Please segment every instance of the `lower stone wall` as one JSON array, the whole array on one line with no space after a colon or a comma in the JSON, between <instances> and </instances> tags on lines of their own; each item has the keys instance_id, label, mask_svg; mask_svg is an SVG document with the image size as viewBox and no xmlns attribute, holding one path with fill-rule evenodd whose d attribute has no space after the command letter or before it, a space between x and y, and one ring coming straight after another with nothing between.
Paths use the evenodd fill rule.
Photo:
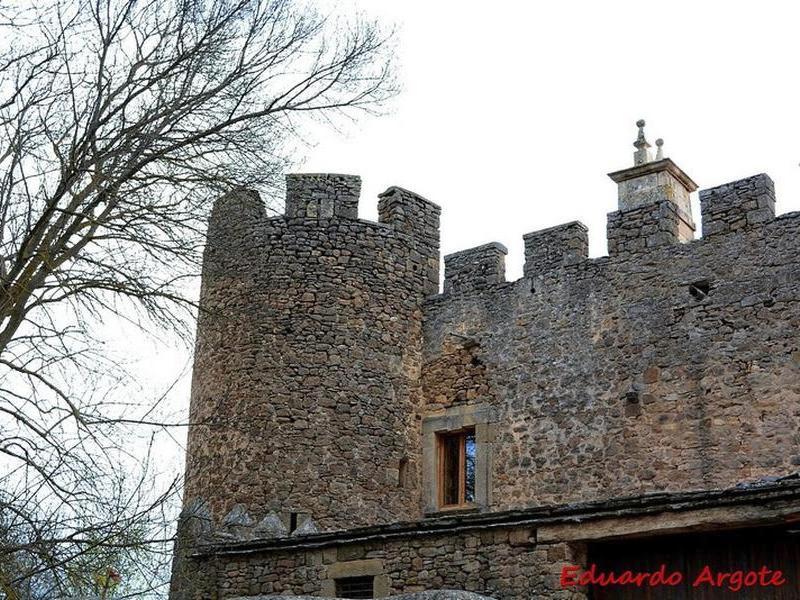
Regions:
<instances>
[{"instance_id":1,"label":"lower stone wall","mask_svg":"<svg viewBox=\"0 0 800 600\"><path fill-rule=\"evenodd\" d=\"M390 596L387 600L496 600L491 598L473 593L453 590L439 590ZM306 600L319 597L286 595L278 596L272 595L266 596L262 595L257 597L241 597L231 600Z\"/></svg>"},{"instance_id":2,"label":"lower stone wall","mask_svg":"<svg viewBox=\"0 0 800 600\"><path fill-rule=\"evenodd\" d=\"M582 564L584 560L582 546L563 543L536 544L532 529L514 528L346 544L318 549L275 550L236 555L223 554L193 559L188 566L195 582L203 581L202 590L186 598L206 600L274 594L335 596L334 578L374 574L376 597L436 589L458 589L477 593L501 600L525 600L542 597L554 600L584 600L588 596L581 590L560 588L561 568L566 564Z\"/></svg>"},{"instance_id":3,"label":"lower stone wall","mask_svg":"<svg viewBox=\"0 0 800 600\"><path fill-rule=\"evenodd\" d=\"M785 530L786 535L800 520L800 473L787 477L762 480L724 490L642 496L605 502L542 508L500 514L452 513L423 521L329 533L261 539L243 530L238 538L229 531L213 531L196 525L194 518L181 529L203 542L193 549L189 539L178 540L170 599L175 600L241 600L273 595L331 598L336 596L336 578L372 576L375 599L434 590L458 590L475 593L497 600L587 600L587 588L561 586L561 575L567 565L589 570L606 551L604 544L649 539L656 548L673 536L738 532L743 535L768 529ZM800 582L800 568L794 558L784 558L783 571L794 573L795 582ZM751 551L738 535L739 553L736 564ZM660 561L665 554L636 551L643 557ZM796 554L797 538L786 547ZM651 564L646 561L640 567L651 573ZM729 551L728 542L719 542L719 547ZM684 553L673 556L682 565ZM772 552L772 541L762 546Z\"/></svg>"}]
</instances>

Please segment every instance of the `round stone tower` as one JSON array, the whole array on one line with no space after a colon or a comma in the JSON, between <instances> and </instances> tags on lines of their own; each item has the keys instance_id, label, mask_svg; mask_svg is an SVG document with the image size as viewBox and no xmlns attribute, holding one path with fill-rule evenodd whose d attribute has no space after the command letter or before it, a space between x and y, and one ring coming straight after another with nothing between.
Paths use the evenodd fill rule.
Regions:
<instances>
[{"instance_id":1,"label":"round stone tower","mask_svg":"<svg viewBox=\"0 0 800 600\"><path fill-rule=\"evenodd\" d=\"M269 219L257 194L242 192L220 198L212 211L205 252L191 402L184 505L203 501L216 527L235 506L255 522L273 511L287 528L336 529L417 518L420 510L420 435L417 415L421 345L421 300L438 290L439 207L401 188L391 188L380 197L378 224L357 219L360 178L347 175L287 175L286 215Z\"/></svg>"}]
</instances>

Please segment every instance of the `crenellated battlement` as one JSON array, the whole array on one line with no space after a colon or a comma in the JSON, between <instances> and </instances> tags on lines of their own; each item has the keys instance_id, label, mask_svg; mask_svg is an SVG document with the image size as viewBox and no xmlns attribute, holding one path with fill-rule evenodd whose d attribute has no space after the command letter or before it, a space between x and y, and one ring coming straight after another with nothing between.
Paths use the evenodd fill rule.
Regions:
<instances>
[{"instance_id":1,"label":"crenellated battlement","mask_svg":"<svg viewBox=\"0 0 800 600\"><path fill-rule=\"evenodd\" d=\"M609 176L619 184L619 210L609 213L607 231L609 258L620 260L634 260L660 249L676 248L689 242L702 243L723 235L765 225L775 218L775 194L773 182L765 173L700 191L702 237L696 240L688 195L698 187L672 160L665 158L613 173ZM438 254L440 206L413 192L394 185L378 196L378 223L357 219L361 178L354 175L332 174L290 174L285 177L287 192L285 214L271 219L300 221L308 225L316 221L348 223L366 228L381 224L413 241L409 260L414 269L424 273L426 295L438 293L440 261ZM584 224L575 221L524 234L524 261L524 278L534 278L551 271L588 260L588 229ZM453 253L444 257L444 294L458 294L479 291L505 282L505 258L509 250L497 241ZM212 223L222 224L221 234L227 239L243 236L263 241L266 216L256 193L240 192L220 198ZM228 260L224 266L230 269L235 261Z\"/></svg>"},{"instance_id":2,"label":"crenellated battlement","mask_svg":"<svg viewBox=\"0 0 800 600\"><path fill-rule=\"evenodd\" d=\"M663 140L658 140L659 153L654 161L648 150L643 121L639 121L634 166L610 173L609 177L618 185L618 210L608 214L607 237L609 260L638 260L658 250L662 254L689 242L702 244L723 235L765 225L775 218L775 193L773 181L765 173L700 191L702 238L695 239L696 228L689 197L699 187L672 159L663 157ZM407 258L409 271L419 273L425 281L425 295L439 293L440 258L438 253L440 206L413 192L394 185L378 196L378 223L357 219L362 178L355 175L324 173L286 175L286 201L284 215L272 218L294 223L291 227L310 226L317 222L327 226L340 221L355 240L366 239L356 231L367 231L376 226L385 226L407 240L410 251ZM524 234L524 277L529 279L588 260L588 229L581 222L575 221ZM472 293L505 283L505 260L508 250L497 241L449 254L443 260L445 274L443 289L445 295ZM211 223L223 223L224 237L229 240L246 233L248 221L252 226L246 234L249 238L263 241L265 215L257 196L240 193L221 198ZM224 268L232 268L236 260L227 260Z\"/></svg>"},{"instance_id":3,"label":"crenellated battlement","mask_svg":"<svg viewBox=\"0 0 800 600\"><path fill-rule=\"evenodd\" d=\"M445 256L445 270L444 289L445 293L458 293L482 289L505 281L505 257L508 252L505 246L496 242L486 244Z\"/></svg>"},{"instance_id":4,"label":"crenellated battlement","mask_svg":"<svg viewBox=\"0 0 800 600\"><path fill-rule=\"evenodd\" d=\"M432 294L439 290L439 227L441 208L436 204L411 191L393 185L380 195L378 204L379 222L392 226L395 230L409 235L418 242L414 255L415 259L422 264L426 281L425 294Z\"/></svg>"},{"instance_id":5,"label":"crenellated battlement","mask_svg":"<svg viewBox=\"0 0 800 600\"><path fill-rule=\"evenodd\" d=\"M759 174L748 178L701 191L700 196L703 236L708 237L732 232L751 226L765 223L775 219L775 195L774 184L767 174Z\"/></svg>"},{"instance_id":6,"label":"crenellated battlement","mask_svg":"<svg viewBox=\"0 0 800 600\"><path fill-rule=\"evenodd\" d=\"M695 239L695 224L691 209L690 194L698 189L697 184L670 159L661 157L663 140L659 140L659 157L652 161L644 134L644 121L639 121L639 135L635 144L634 166L610 173L609 177L618 184L618 210L608 214L607 237L609 261L647 260L655 258L654 252L658 252L658 260L669 260L671 248L676 256L683 245L690 243L703 245L729 233L748 231L765 225L775 219L775 195L773 182L765 173L700 191L702 238ZM588 260L588 230L582 223L575 221L523 235L525 257L524 278L534 278L551 271ZM504 261L507 250L498 243L490 243L444 256L445 276L444 294L459 294L490 288L493 284L505 284Z\"/></svg>"},{"instance_id":7,"label":"crenellated battlement","mask_svg":"<svg viewBox=\"0 0 800 600\"><path fill-rule=\"evenodd\" d=\"M682 240L681 223L685 223L684 213L675 203L661 198L608 214L608 236L609 260L645 260L657 250L659 259L669 260L671 247L677 257L679 248L689 242L696 246L716 242L720 236L763 228L775 219L775 195L773 182L765 173L700 191L703 236L697 239ZM523 238L525 255L524 278L533 278L555 269L578 264L588 259L588 229L580 222L575 221L525 234ZM507 248L495 242L445 255L445 294L472 292L505 282L504 267Z\"/></svg>"},{"instance_id":8,"label":"crenellated battlement","mask_svg":"<svg viewBox=\"0 0 800 600\"><path fill-rule=\"evenodd\" d=\"M295 173L286 175L286 193L284 214L278 218L314 220L335 219L346 219L357 220L361 186L361 177L356 175L325 173ZM431 244L438 236L439 218L441 211L439 206L416 193L393 185L380 195L378 203L379 223L390 225L393 229L411 236L420 238Z\"/></svg>"},{"instance_id":9,"label":"crenellated battlement","mask_svg":"<svg viewBox=\"0 0 800 600\"><path fill-rule=\"evenodd\" d=\"M307 248L315 254L335 252L337 256L375 252L387 254L385 258L404 259L404 268L394 272L408 272L410 278L422 282L425 295L438 292L439 274L439 221L441 210L439 206L415 193L398 187L390 187L378 197L379 222L357 218L362 178L356 175L325 173L286 174L286 192L284 213L269 217L257 192L247 190L234 191L219 198L215 203L209 222L204 269L207 276L213 272L222 275L245 274L285 242L307 244L316 238L326 250ZM344 258L336 258L339 265L346 264Z\"/></svg>"},{"instance_id":10,"label":"crenellated battlement","mask_svg":"<svg viewBox=\"0 0 800 600\"><path fill-rule=\"evenodd\" d=\"M576 263L588 258L588 230L585 225L576 221L528 233L523 236L525 251L524 273L526 277L532 277L558 267Z\"/></svg>"},{"instance_id":11,"label":"crenellated battlement","mask_svg":"<svg viewBox=\"0 0 800 600\"><path fill-rule=\"evenodd\" d=\"M331 218L356 219L358 215L358 205L361 187L361 180L359 176L339 174L287 174L286 179L286 193L285 214L287 218Z\"/></svg>"}]
</instances>

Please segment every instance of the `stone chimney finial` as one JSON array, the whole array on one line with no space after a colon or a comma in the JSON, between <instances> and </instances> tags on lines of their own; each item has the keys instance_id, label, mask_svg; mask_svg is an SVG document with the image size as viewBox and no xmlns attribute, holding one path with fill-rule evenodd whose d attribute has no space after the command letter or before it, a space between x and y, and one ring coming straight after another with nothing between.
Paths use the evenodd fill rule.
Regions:
<instances>
[{"instance_id":1,"label":"stone chimney finial","mask_svg":"<svg viewBox=\"0 0 800 600\"><path fill-rule=\"evenodd\" d=\"M636 149L633 166L609 174L610 178L618 185L618 213L612 213L616 219L634 219L632 227L641 227L640 238L633 236L625 239L635 239L634 244L648 243L648 247L661 242L649 237L653 229L662 233L668 230L673 232L675 241L686 242L692 239L695 228L691 214L690 194L697 189L697 184L672 161L663 154L663 139L659 138L655 143L658 147L656 161L653 160L648 149L650 145L646 140L644 131L645 121L640 119L636 124L638 128L638 136L633 145ZM634 220L640 218L633 210L642 209L654 210L668 205L668 211L654 215L645 226ZM613 240L622 239L616 231L618 226L609 219L609 250L613 247L615 252L620 247L618 242ZM631 231L626 230L625 236L629 235ZM635 245L631 248L641 247Z\"/></svg>"},{"instance_id":2,"label":"stone chimney finial","mask_svg":"<svg viewBox=\"0 0 800 600\"><path fill-rule=\"evenodd\" d=\"M637 138L633 145L637 149L634 155L634 166L651 162L652 158L648 149L650 146L645 137L644 131L645 121L641 119L636 122L638 129Z\"/></svg>"}]
</instances>

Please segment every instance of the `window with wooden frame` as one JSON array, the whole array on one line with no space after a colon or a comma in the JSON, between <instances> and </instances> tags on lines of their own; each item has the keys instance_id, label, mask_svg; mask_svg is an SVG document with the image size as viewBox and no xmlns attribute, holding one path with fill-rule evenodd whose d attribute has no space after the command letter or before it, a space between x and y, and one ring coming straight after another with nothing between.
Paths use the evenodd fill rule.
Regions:
<instances>
[{"instance_id":1,"label":"window with wooden frame","mask_svg":"<svg viewBox=\"0 0 800 600\"><path fill-rule=\"evenodd\" d=\"M440 508L455 508L471 506L475 500L475 483L476 449L475 429L471 427L456 431L437 433L438 457L438 502Z\"/></svg>"}]
</instances>

